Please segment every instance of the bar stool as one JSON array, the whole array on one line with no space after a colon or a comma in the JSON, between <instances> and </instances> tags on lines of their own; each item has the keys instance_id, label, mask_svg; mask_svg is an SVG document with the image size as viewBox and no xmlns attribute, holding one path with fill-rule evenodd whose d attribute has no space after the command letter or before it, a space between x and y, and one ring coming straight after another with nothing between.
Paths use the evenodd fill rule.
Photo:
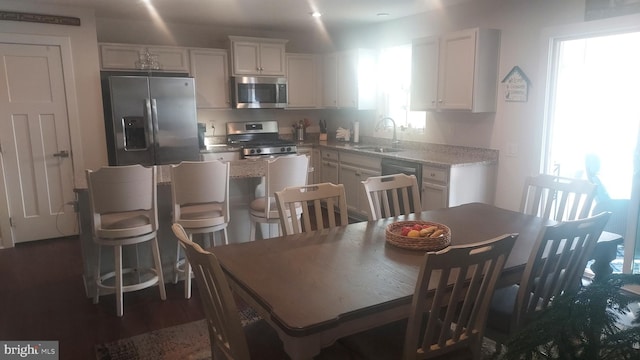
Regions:
<instances>
[{"instance_id":1,"label":"bar stool","mask_svg":"<svg viewBox=\"0 0 640 360\"><path fill-rule=\"evenodd\" d=\"M309 162L307 155L298 155L296 156L286 156L278 157L267 161L265 180L265 192L264 196L258 197L250 203L250 239L255 241L257 224L276 224L279 229L280 219L274 193L287 187L300 186L306 185ZM302 208L300 207L296 215L297 216L301 215Z\"/></svg>"},{"instance_id":2,"label":"bar stool","mask_svg":"<svg viewBox=\"0 0 640 360\"><path fill-rule=\"evenodd\" d=\"M193 242L193 234L211 234L215 246L215 232L223 231L223 244L228 244L227 227L230 219L229 214L229 164L214 159L213 161L184 161L177 165L171 165L170 169L171 173L173 212L173 223L179 223L188 235ZM191 268L186 257L181 258L181 247L178 241L177 245L176 260L174 264L174 284L178 281L179 274L185 274L185 298L191 298Z\"/></svg>"},{"instance_id":3,"label":"bar stool","mask_svg":"<svg viewBox=\"0 0 640 360\"><path fill-rule=\"evenodd\" d=\"M92 233L94 242L98 245L96 267L96 287L94 303L98 303L101 289L115 292L117 316L123 316L123 293L158 285L162 301L166 298L160 255L156 235L158 226L157 211L156 167L130 166L103 167L96 171L86 170L90 208L92 215ZM102 246L113 246L115 270L101 275L101 250ZM148 268L139 268L137 243L150 242L153 266ZM136 267L123 268L123 246L136 245ZM135 274L134 282L124 286L123 279L124 274ZM114 285L105 284L107 280L112 278L116 281Z\"/></svg>"}]
</instances>

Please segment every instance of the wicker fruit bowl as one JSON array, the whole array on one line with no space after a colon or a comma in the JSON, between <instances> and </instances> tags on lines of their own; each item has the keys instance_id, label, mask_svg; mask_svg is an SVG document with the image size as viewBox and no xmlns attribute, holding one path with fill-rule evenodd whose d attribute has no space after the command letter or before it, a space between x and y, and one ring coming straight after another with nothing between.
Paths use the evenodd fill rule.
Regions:
<instances>
[{"instance_id":1,"label":"wicker fruit bowl","mask_svg":"<svg viewBox=\"0 0 640 360\"><path fill-rule=\"evenodd\" d=\"M437 251L449 246L451 238L451 232L450 228L443 224L424 221L398 221L387 226L386 231L386 241L393 245L405 249L416 250ZM419 232L418 227L424 229L422 236L412 233L413 236L409 236L403 235L403 229L408 227Z\"/></svg>"}]
</instances>

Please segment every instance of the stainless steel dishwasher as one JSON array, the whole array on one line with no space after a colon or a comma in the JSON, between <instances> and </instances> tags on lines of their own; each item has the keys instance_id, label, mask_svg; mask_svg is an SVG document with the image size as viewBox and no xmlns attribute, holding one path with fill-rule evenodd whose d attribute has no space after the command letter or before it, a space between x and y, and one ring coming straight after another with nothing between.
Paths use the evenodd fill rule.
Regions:
<instances>
[{"instance_id":1,"label":"stainless steel dishwasher","mask_svg":"<svg viewBox=\"0 0 640 360\"><path fill-rule=\"evenodd\" d=\"M388 158L382 158L381 163L381 175L388 175L401 173L409 175L415 175L418 182L422 181L422 166L420 163L404 160Z\"/></svg>"},{"instance_id":2,"label":"stainless steel dishwasher","mask_svg":"<svg viewBox=\"0 0 640 360\"><path fill-rule=\"evenodd\" d=\"M398 174L400 173L410 175L415 175L417 181L420 185L422 181L422 164L415 162L404 160L388 158L382 158L381 163L381 175L387 175ZM422 188L419 184L418 189L420 197L422 199Z\"/></svg>"}]
</instances>

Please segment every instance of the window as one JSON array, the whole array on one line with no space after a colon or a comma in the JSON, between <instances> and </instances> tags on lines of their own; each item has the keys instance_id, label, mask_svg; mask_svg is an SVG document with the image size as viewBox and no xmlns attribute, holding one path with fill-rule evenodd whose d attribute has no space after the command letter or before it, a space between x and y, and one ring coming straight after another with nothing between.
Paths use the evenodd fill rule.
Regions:
<instances>
[{"instance_id":1,"label":"window","mask_svg":"<svg viewBox=\"0 0 640 360\"><path fill-rule=\"evenodd\" d=\"M626 201L631 198L629 205L633 211L621 211L628 224L616 232L624 236L625 244L618 249L617 257L611 264L614 272L640 273L640 233L638 225L638 199L640 192L637 162L640 149L640 111L637 106L637 85L640 80L640 71L637 65L640 60L640 28L637 17L630 17L628 23L619 19L615 23L603 21L572 25L556 29L549 35L553 45L549 54L551 82L548 91L549 98L546 109L545 142L543 171L571 177L585 177L585 161L587 155L600 161L594 163L599 179L612 199Z\"/></svg>"},{"instance_id":2,"label":"window","mask_svg":"<svg viewBox=\"0 0 640 360\"><path fill-rule=\"evenodd\" d=\"M380 116L388 116L394 119L398 127L402 126L415 129L424 129L426 122L426 116L424 111L410 111L411 67L411 44L380 49L377 76L379 85L378 112Z\"/></svg>"}]
</instances>

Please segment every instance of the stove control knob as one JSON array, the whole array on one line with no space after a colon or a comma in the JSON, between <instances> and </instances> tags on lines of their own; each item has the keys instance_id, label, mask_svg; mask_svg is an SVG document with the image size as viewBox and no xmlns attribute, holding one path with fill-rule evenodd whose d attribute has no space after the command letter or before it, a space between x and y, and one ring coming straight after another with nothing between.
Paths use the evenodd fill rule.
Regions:
<instances>
[{"instance_id":1,"label":"stove control knob","mask_svg":"<svg viewBox=\"0 0 640 360\"><path fill-rule=\"evenodd\" d=\"M262 149L257 149L256 151L257 153L261 153L262 151Z\"/></svg>"},{"instance_id":2,"label":"stove control knob","mask_svg":"<svg viewBox=\"0 0 640 360\"><path fill-rule=\"evenodd\" d=\"M287 152L291 152L291 147L287 147L286 150Z\"/></svg>"},{"instance_id":3,"label":"stove control knob","mask_svg":"<svg viewBox=\"0 0 640 360\"><path fill-rule=\"evenodd\" d=\"M279 150L282 152L285 152L285 147L283 147Z\"/></svg>"}]
</instances>

